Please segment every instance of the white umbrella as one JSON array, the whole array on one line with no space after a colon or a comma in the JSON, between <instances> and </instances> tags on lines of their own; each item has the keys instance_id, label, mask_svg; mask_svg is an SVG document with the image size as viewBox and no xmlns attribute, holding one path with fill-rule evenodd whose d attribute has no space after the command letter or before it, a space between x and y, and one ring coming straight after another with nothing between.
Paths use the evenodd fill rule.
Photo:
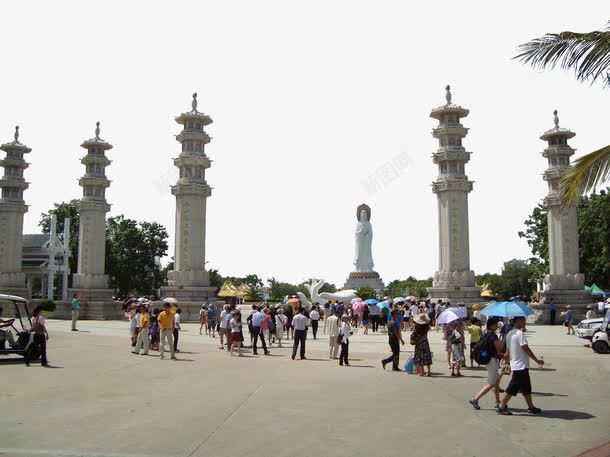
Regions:
<instances>
[{"instance_id":1,"label":"white umbrella","mask_svg":"<svg viewBox=\"0 0 610 457\"><path fill-rule=\"evenodd\" d=\"M457 308L449 308L441 313L437 319L437 323L440 324L447 324L456 320L458 320L462 317L456 313L455 310Z\"/></svg>"},{"instance_id":2,"label":"white umbrella","mask_svg":"<svg viewBox=\"0 0 610 457\"><path fill-rule=\"evenodd\" d=\"M404 297L396 297L392 300L395 302L399 303L404 302L406 301Z\"/></svg>"},{"instance_id":3,"label":"white umbrella","mask_svg":"<svg viewBox=\"0 0 610 457\"><path fill-rule=\"evenodd\" d=\"M162 299L163 302L171 304L177 304L178 302L175 298L169 297Z\"/></svg>"},{"instance_id":4,"label":"white umbrella","mask_svg":"<svg viewBox=\"0 0 610 457\"><path fill-rule=\"evenodd\" d=\"M448 308L447 311L452 311L461 318L467 318L467 311L465 307L450 307L452 308Z\"/></svg>"}]
</instances>

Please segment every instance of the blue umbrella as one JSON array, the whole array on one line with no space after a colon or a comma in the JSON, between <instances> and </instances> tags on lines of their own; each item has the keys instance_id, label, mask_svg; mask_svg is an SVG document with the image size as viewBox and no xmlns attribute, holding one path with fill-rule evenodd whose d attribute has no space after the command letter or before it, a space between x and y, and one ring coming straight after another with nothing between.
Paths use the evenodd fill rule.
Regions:
<instances>
[{"instance_id":1,"label":"blue umbrella","mask_svg":"<svg viewBox=\"0 0 610 457\"><path fill-rule=\"evenodd\" d=\"M524 302L516 302L506 301L504 302L490 302L480 313L486 316L509 317L525 317L534 313Z\"/></svg>"},{"instance_id":2,"label":"blue umbrella","mask_svg":"<svg viewBox=\"0 0 610 457\"><path fill-rule=\"evenodd\" d=\"M378 302L377 305L381 308L388 308L389 306L389 302L385 301L380 301L382 302Z\"/></svg>"},{"instance_id":3,"label":"blue umbrella","mask_svg":"<svg viewBox=\"0 0 610 457\"><path fill-rule=\"evenodd\" d=\"M374 305L379 303L379 301L375 299L372 298L365 300L365 302L368 305Z\"/></svg>"}]
</instances>

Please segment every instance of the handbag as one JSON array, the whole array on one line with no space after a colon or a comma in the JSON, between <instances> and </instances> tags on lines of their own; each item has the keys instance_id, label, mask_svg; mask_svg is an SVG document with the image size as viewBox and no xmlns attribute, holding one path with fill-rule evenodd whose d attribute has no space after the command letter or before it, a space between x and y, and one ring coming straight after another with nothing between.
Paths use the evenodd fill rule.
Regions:
<instances>
[{"instance_id":1,"label":"handbag","mask_svg":"<svg viewBox=\"0 0 610 457\"><path fill-rule=\"evenodd\" d=\"M340 333L341 334L337 335L337 344L342 344L343 335Z\"/></svg>"},{"instance_id":2,"label":"handbag","mask_svg":"<svg viewBox=\"0 0 610 457\"><path fill-rule=\"evenodd\" d=\"M415 332L412 332L410 336L410 343L411 345L415 345L416 343L416 336Z\"/></svg>"}]
</instances>

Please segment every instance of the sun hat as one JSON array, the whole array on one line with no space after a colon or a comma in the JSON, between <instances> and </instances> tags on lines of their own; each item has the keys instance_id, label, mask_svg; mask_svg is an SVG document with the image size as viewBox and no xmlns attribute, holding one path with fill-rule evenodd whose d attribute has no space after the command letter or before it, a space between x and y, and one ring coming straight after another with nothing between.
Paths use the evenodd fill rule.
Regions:
<instances>
[{"instance_id":1,"label":"sun hat","mask_svg":"<svg viewBox=\"0 0 610 457\"><path fill-rule=\"evenodd\" d=\"M566 305L565 308L567 309L571 309L571 305Z\"/></svg>"},{"instance_id":2,"label":"sun hat","mask_svg":"<svg viewBox=\"0 0 610 457\"><path fill-rule=\"evenodd\" d=\"M478 304L474 304L472 307L473 310L480 310L480 305Z\"/></svg>"},{"instance_id":3,"label":"sun hat","mask_svg":"<svg viewBox=\"0 0 610 457\"><path fill-rule=\"evenodd\" d=\"M414 316L413 321L418 324L423 324L421 325L428 324L430 321L430 317L425 313L419 313Z\"/></svg>"}]
</instances>

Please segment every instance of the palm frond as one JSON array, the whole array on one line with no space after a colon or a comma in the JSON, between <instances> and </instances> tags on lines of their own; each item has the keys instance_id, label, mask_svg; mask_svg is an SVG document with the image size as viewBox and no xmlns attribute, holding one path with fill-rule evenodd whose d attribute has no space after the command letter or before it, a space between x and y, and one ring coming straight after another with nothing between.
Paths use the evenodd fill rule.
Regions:
<instances>
[{"instance_id":1,"label":"palm frond","mask_svg":"<svg viewBox=\"0 0 610 457\"><path fill-rule=\"evenodd\" d=\"M535 69L553 69L558 65L565 70L574 70L577 79L582 82L589 80L592 84L601 78L605 87L610 87L610 20L602 30L585 33L579 33L567 31L555 34L547 34L543 37L532 40L519 46L518 50L519 54L514 57L524 63L530 64Z\"/></svg>"},{"instance_id":2,"label":"palm frond","mask_svg":"<svg viewBox=\"0 0 610 457\"><path fill-rule=\"evenodd\" d=\"M559 189L561 194L562 206L567 206L576 205L581 196L589 193L595 190L601 184L610 180L610 145L587 154L575 160L562 177L560 182Z\"/></svg>"}]
</instances>

